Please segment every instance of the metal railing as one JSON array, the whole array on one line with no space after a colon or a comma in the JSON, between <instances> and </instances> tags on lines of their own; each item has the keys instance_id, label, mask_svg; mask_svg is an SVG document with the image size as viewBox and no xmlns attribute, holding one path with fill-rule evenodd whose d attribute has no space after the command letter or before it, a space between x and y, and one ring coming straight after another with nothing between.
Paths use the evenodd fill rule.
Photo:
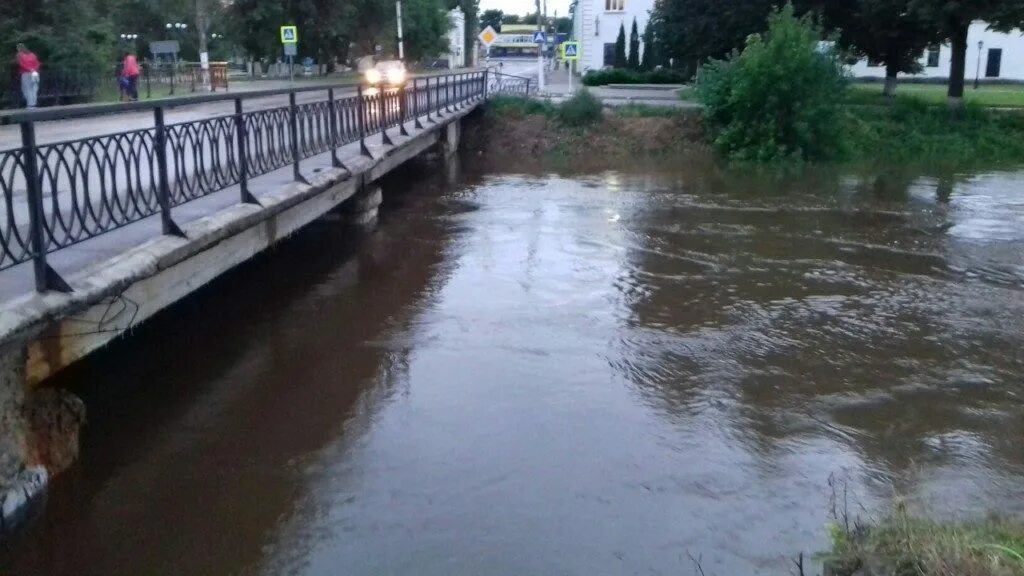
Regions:
<instances>
[{"instance_id":1,"label":"metal railing","mask_svg":"<svg viewBox=\"0 0 1024 576\"><path fill-rule=\"evenodd\" d=\"M489 68L487 76L488 87L487 88L489 94L528 97L535 94L537 90L537 84L530 79L526 77L504 74Z\"/></svg>"},{"instance_id":2,"label":"metal railing","mask_svg":"<svg viewBox=\"0 0 1024 576\"><path fill-rule=\"evenodd\" d=\"M301 160L329 152L335 167L344 167L337 154L340 146L359 142L361 154L369 154L367 138L378 133L383 145L394 144L389 131L408 134L408 124L420 128L440 115L457 111L486 98L491 84L486 71L412 79L402 88L382 90L357 88L354 95L338 96L338 87L311 87L246 93L242 95L209 94L191 98L40 110L0 116L0 123L20 125L21 147L0 152L0 271L32 260L37 291L71 289L48 264L46 255L159 213L164 234L183 235L173 218L172 208L237 184L241 203L258 203L249 190L249 179L292 165L294 179L302 181ZM36 142L36 122L84 117L136 110L152 110L154 127L44 144ZM204 102L233 100L234 114L170 124L165 121L165 109ZM245 111L245 100L288 95L288 105ZM297 94L324 91L327 97L298 104Z\"/></svg>"}]
</instances>

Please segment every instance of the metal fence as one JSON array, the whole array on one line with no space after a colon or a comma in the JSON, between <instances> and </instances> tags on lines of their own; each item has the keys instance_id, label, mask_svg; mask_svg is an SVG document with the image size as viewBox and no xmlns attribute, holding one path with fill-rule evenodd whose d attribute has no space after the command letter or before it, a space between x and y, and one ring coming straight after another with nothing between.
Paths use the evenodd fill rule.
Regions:
<instances>
[{"instance_id":1,"label":"metal fence","mask_svg":"<svg viewBox=\"0 0 1024 576\"><path fill-rule=\"evenodd\" d=\"M329 152L335 166L343 166L336 153L339 147L359 141L361 151L368 154L367 137L379 134L383 144L393 144L388 131L407 134L408 124L420 128L439 114L453 112L485 99L493 83L486 71L414 79L399 89L357 91L354 95L339 97L335 88L314 87L256 92L239 95L206 95L195 98L34 111L8 115L3 122L20 124L21 147L0 152L0 271L32 260L37 291L70 289L47 264L47 254L160 213L164 234L182 235L171 216L173 207L238 184L242 203L257 202L249 191L248 179L292 165L294 178L301 181L300 160ZM77 118L134 110L152 110L154 127L38 145L35 127L37 121ZM172 124L165 122L165 108L203 102L234 100L234 114ZM246 112L244 102L254 98L288 95L288 105ZM326 98L297 104L297 93L326 92Z\"/></svg>"},{"instance_id":2,"label":"metal fence","mask_svg":"<svg viewBox=\"0 0 1024 576\"><path fill-rule=\"evenodd\" d=\"M487 76L487 90L489 94L496 94L526 97L536 94L537 88L537 84L533 82L529 78L513 75L503 74L489 68Z\"/></svg>"}]
</instances>

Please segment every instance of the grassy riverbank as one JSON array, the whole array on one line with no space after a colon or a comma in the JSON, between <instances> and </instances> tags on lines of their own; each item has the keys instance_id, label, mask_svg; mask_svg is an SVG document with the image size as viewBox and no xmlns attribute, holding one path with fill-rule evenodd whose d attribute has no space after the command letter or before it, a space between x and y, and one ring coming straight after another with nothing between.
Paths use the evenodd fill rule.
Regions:
<instances>
[{"instance_id":1,"label":"grassy riverbank","mask_svg":"<svg viewBox=\"0 0 1024 576\"><path fill-rule=\"evenodd\" d=\"M844 135L837 162L862 164L887 163L941 165L953 168L986 167L1016 164L1024 160L1024 114L991 110L969 105L963 112L954 114L948 108L905 96L886 106L853 106L845 108L837 128ZM700 114L693 111L663 107L627 106L606 109L594 122L564 122L563 117L572 103L559 105L544 101L505 97L493 99L486 108L494 144L540 156L567 158L584 155L613 157L659 156L694 152L707 153L710 147Z\"/></svg>"},{"instance_id":2,"label":"grassy riverbank","mask_svg":"<svg viewBox=\"0 0 1024 576\"><path fill-rule=\"evenodd\" d=\"M847 529L835 526L832 533L833 547L826 563L830 570L825 572L837 576L851 576L855 574L870 574L876 576L1024 576L1024 525L1004 520L990 520L972 523L946 523L912 517L901 507L890 517L873 526L859 526Z\"/></svg>"}]
</instances>

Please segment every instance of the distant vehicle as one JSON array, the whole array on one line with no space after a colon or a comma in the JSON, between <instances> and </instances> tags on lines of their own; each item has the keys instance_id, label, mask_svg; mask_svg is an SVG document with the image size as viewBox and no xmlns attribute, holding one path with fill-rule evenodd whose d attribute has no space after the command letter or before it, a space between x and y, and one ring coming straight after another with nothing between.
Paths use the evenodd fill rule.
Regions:
<instances>
[{"instance_id":1,"label":"distant vehicle","mask_svg":"<svg viewBox=\"0 0 1024 576\"><path fill-rule=\"evenodd\" d=\"M396 60L388 60L376 63L373 67L367 68L364 72L363 77L366 84L371 87L399 87L404 85L407 79L407 73L403 62Z\"/></svg>"}]
</instances>

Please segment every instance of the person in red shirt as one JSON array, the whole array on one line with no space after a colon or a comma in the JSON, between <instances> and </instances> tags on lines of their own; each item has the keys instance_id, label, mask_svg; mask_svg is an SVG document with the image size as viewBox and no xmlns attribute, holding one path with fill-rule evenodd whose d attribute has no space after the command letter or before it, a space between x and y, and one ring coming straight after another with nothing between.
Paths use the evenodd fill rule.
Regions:
<instances>
[{"instance_id":1,"label":"person in red shirt","mask_svg":"<svg viewBox=\"0 0 1024 576\"><path fill-rule=\"evenodd\" d=\"M140 74L140 68L135 55L130 52L125 52L122 64L122 76L127 79L126 95L130 101L138 101L138 81Z\"/></svg>"},{"instance_id":2,"label":"person in red shirt","mask_svg":"<svg viewBox=\"0 0 1024 576\"><path fill-rule=\"evenodd\" d=\"M40 64L39 58L23 44L18 44L17 49L16 62L21 81L21 87L23 96L27 107L31 109L36 107L40 78L39 72Z\"/></svg>"}]
</instances>

